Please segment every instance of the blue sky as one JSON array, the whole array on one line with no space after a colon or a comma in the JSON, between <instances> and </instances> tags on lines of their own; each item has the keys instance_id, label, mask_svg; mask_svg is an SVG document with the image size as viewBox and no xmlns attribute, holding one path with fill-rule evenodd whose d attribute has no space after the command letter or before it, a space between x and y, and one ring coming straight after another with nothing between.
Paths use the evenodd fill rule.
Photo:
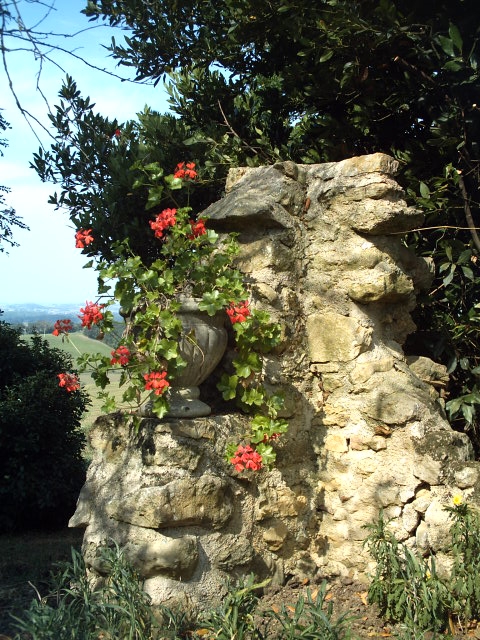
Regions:
<instances>
[{"instance_id":1,"label":"blue sky","mask_svg":"<svg viewBox=\"0 0 480 640\"><path fill-rule=\"evenodd\" d=\"M0 184L8 186L12 192L6 195L7 205L15 208L16 212L31 229L26 232L14 227L14 239L20 246L11 248L3 244L9 253L0 253L0 307L10 304L23 303L49 304L60 303L83 303L87 300L94 300L96 295L96 277L93 269L82 269L87 260L75 246L74 232L66 212L56 211L47 203L49 195L55 191L53 184L42 184L37 175L29 166L33 153L38 150L39 142L18 110L9 89L5 71L0 67L0 104L3 116L13 127L5 133L9 144L0 160ZM99 112L121 122L133 118L146 104L162 113L168 110L166 94L160 82L156 87L122 82L99 71L95 71L67 54L52 51L51 56L64 70L59 69L53 64L44 63L39 83L45 97L53 106L66 73L73 76L83 96L89 96ZM6 55L14 87L22 106L48 126L47 109L42 97L36 89L38 63L31 53L12 51ZM101 44L108 45L113 34L118 42L122 37L122 33L105 26L81 33L69 40L59 39L57 43L83 57L91 63L126 77L133 77L133 73L124 68L117 68ZM55 0L55 10L37 27L41 32L74 33L93 25L80 12L86 4L86 0ZM18 5L27 26L33 26L45 13L46 8L21 0ZM34 129L45 145L49 145L48 137L38 125Z\"/></svg>"}]
</instances>

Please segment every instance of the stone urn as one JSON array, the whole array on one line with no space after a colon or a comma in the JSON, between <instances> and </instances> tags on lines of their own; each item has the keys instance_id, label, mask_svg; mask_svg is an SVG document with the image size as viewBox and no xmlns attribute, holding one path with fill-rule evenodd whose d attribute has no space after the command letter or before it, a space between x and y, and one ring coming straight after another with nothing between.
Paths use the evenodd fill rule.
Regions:
<instances>
[{"instance_id":1,"label":"stone urn","mask_svg":"<svg viewBox=\"0 0 480 640\"><path fill-rule=\"evenodd\" d=\"M183 299L178 315L182 323L184 331L180 343L180 353L183 359L187 361L187 366L176 377L168 391L168 400L170 407L167 417L184 418L192 418L206 416L211 413L210 407L199 399L199 386L214 370L223 356L227 345L227 333L224 325L225 317L222 311L213 316L209 316L206 312L200 311L196 299Z\"/></svg>"}]
</instances>

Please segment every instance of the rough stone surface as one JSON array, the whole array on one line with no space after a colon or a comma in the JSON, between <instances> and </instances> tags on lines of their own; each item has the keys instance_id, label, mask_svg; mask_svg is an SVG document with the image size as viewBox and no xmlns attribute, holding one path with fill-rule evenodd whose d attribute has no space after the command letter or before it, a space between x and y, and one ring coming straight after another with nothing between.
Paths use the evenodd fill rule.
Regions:
<instances>
[{"instance_id":1,"label":"rough stone surface","mask_svg":"<svg viewBox=\"0 0 480 640\"><path fill-rule=\"evenodd\" d=\"M158 529L168 526L182 526L193 525L216 528L220 528L228 521L233 511L232 501L228 493L226 484L217 477L204 474L193 484L190 478L181 478L173 480L165 485L144 487L120 497L111 499L106 506L106 512L108 516L117 520L143 527Z\"/></svg>"},{"instance_id":2,"label":"rough stone surface","mask_svg":"<svg viewBox=\"0 0 480 640\"><path fill-rule=\"evenodd\" d=\"M403 245L401 234L422 223L422 214L406 205L402 190L394 179L397 163L385 154L375 154L332 163L304 166L287 162L268 167L234 169L229 175L225 197L203 212L219 232L237 230L241 248L238 263L253 284L252 306L267 310L283 327L282 345L266 359L265 374L268 387L285 393L289 432L277 442L277 467L239 475L223 457L227 442L240 441L248 429L248 420L239 414L163 421L145 420L136 436L127 418L115 414L98 419L90 434L93 458L70 526L85 527L84 552L90 570L102 573L98 547L111 537L120 544L146 580L145 585L154 602L212 604L224 593L224 580L254 571L260 579L269 576L276 585L288 579L337 576L364 581L373 564L364 546L365 526L376 519L381 509L398 539L426 554L433 550L448 569L449 516L444 508L458 492L473 502L479 502L480 469L467 436L453 431L446 420L442 395L449 382L445 368L424 357L403 354L402 344L415 329L411 316L417 294L431 285L432 263L414 255Z\"/></svg>"}]
</instances>

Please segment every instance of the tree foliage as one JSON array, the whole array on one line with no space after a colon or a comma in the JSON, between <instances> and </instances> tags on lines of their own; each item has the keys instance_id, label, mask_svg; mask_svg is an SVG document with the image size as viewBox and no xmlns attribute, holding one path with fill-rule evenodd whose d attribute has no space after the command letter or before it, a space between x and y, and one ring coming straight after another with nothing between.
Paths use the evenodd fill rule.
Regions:
<instances>
[{"instance_id":1,"label":"tree foliage","mask_svg":"<svg viewBox=\"0 0 480 640\"><path fill-rule=\"evenodd\" d=\"M216 197L228 168L233 165L255 165L290 159L299 162L326 162L378 151L393 155L400 163L399 179L411 203L425 209L425 228L409 235L406 240L420 254L435 259L436 278L426 300L421 300L415 316L421 338L407 347L444 361L451 374L449 409L452 419L469 426L478 424L480 353L477 339L479 323L478 258L480 243L475 227L479 218L480 106L479 53L480 6L476 0L321 0L315 3L305 0L219 0L213 3L196 0L159 0L147 3L140 0L90 0L84 12L94 20L102 20L130 30L123 44L112 40L111 51L121 65L135 67L138 79L166 80L173 117L146 110L136 123L125 125L125 155L94 147L111 139L116 122L95 121L90 107L83 111L75 132L61 114L79 104L80 96L68 96L56 115L57 145L49 156L37 156L35 163L41 176L61 182L62 188L56 203L70 205L75 220L85 226L97 226L115 239L116 224L134 237L139 220L145 215L145 194L131 195L136 170L150 158L169 169L186 155L206 167L194 197L206 203ZM84 152L91 167L91 181L82 192ZM110 195L100 203L94 203L94 193ZM108 245L100 249L108 260Z\"/></svg>"}]
</instances>

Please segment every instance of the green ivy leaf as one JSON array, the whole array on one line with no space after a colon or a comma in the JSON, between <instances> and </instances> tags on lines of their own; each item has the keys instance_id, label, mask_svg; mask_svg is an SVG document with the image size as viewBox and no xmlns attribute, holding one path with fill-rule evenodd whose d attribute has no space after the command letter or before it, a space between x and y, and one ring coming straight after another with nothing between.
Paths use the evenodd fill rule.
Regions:
<instances>
[{"instance_id":1,"label":"green ivy leaf","mask_svg":"<svg viewBox=\"0 0 480 640\"><path fill-rule=\"evenodd\" d=\"M262 391L256 388L245 388L241 396L241 401L245 404L249 406L254 406L252 405L261 406L264 400L264 395Z\"/></svg>"},{"instance_id":2,"label":"green ivy leaf","mask_svg":"<svg viewBox=\"0 0 480 640\"><path fill-rule=\"evenodd\" d=\"M224 400L231 400L236 397L238 381L238 376L234 375L230 376L227 374L223 374L220 380L217 385L217 388L222 392L222 396Z\"/></svg>"},{"instance_id":3,"label":"green ivy leaf","mask_svg":"<svg viewBox=\"0 0 480 640\"><path fill-rule=\"evenodd\" d=\"M254 352L251 352L246 355L239 356L235 361L234 359L233 365L239 377L244 378L249 378L251 374L257 372L261 371L262 366L262 362L260 357L258 353Z\"/></svg>"},{"instance_id":4,"label":"green ivy leaf","mask_svg":"<svg viewBox=\"0 0 480 640\"><path fill-rule=\"evenodd\" d=\"M227 305L226 297L217 290L213 291L204 293L202 300L199 303L199 308L201 311L205 311L208 315L213 316Z\"/></svg>"},{"instance_id":5,"label":"green ivy leaf","mask_svg":"<svg viewBox=\"0 0 480 640\"><path fill-rule=\"evenodd\" d=\"M99 392L99 398L103 400L103 404L101 410L105 413L113 413L116 409L116 404L114 396L106 392Z\"/></svg>"},{"instance_id":6,"label":"green ivy leaf","mask_svg":"<svg viewBox=\"0 0 480 640\"><path fill-rule=\"evenodd\" d=\"M179 351L178 343L172 340L164 338L158 342L158 346L155 353L159 354L167 360L172 360L178 357Z\"/></svg>"},{"instance_id":7,"label":"green ivy leaf","mask_svg":"<svg viewBox=\"0 0 480 640\"><path fill-rule=\"evenodd\" d=\"M162 419L168 412L169 407L168 402L162 394L161 396L154 396L152 407L152 412L156 415L158 419Z\"/></svg>"},{"instance_id":8,"label":"green ivy leaf","mask_svg":"<svg viewBox=\"0 0 480 640\"><path fill-rule=\"evenodd\" d=\"M256 447L256 451L261 455L262 459L262 464L267 467L271 467L274 463L276 459L276 453L271 445L266 443L259 443Z\"/></svg>"},{"instance_id":9,"label":"green ivy leaf","mask_svg":"<svg viewBox=\"0 0 480 640\"><path fill-rule=\"evenodd\" d=\"M158 205L162 201L163 187L161 186L150 187L148 194L147 202L145 208L148 210Z\"/></svg>"}]
</instances>

